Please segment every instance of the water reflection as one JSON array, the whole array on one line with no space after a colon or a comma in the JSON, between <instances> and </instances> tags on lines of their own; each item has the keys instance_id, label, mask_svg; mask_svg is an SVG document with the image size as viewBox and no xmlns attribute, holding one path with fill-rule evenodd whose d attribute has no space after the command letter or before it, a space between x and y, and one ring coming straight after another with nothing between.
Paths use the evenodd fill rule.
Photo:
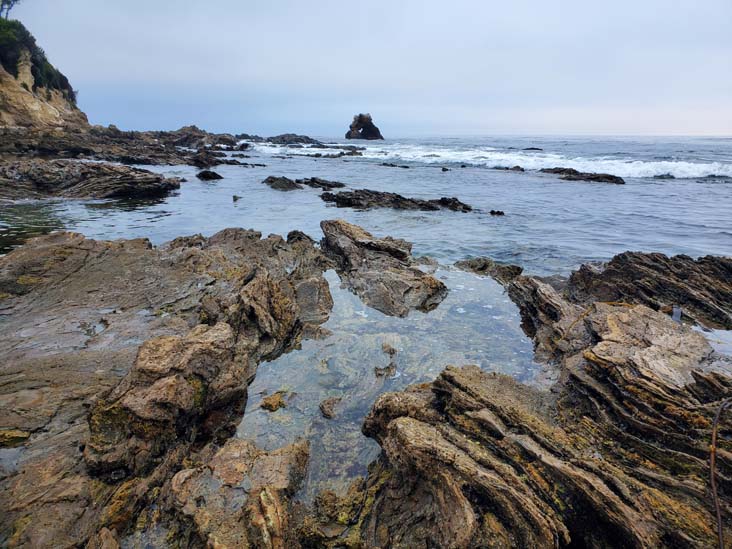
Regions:
<instances>
[{"instance_id":1,"label":"water reflection","mask_svg":"<svg viewBox=\"0 0 732 549\"><path fill-rule=\"evenodd\" d=\"M53 231L65 228L68 224L63 215L59 215L57 203L50 201L30 201L0 204L0 254L4 254L24 243L27 239L47 234Z\"/></svg>"},{"instance_id":2,"label":"water reflection","mask_svg":"<svg viewBox=\"0 0 732 549\"><path fill-rule=\"evenodd\" d=\"M366 306L355 296L342 287L335 272L326 273L334 300L334 307L329 321L323 326L333 333L325 339L302 342L302 348L260 366L255 379L249 389L249 402L237 436L251 439L266 450L276 449L304 435L312 442L309 471L300 496L307 500L324 488L343 490L354 477L365 473L366 467L378 454L378 445L360 433L363 419L380 393L399 390L410 384L431 381L448 364L477 364L487 370L504 372L522 381L533 381L539 368L532 360L532 344L521 332L518 312L499 285L492 280L456 270L439 269L434 275L444 281L451 291L437 309L429 313L412 312L406 319L390 317ZM278 391L285 391L287 406L272 413L259 407L263 397ZM323 399L340 397L333 420L324 418L318 408ZM388 352L390 347L396 350L393 359L395 369L389 368L392 358Z\"/></svg>"}]
</instances>

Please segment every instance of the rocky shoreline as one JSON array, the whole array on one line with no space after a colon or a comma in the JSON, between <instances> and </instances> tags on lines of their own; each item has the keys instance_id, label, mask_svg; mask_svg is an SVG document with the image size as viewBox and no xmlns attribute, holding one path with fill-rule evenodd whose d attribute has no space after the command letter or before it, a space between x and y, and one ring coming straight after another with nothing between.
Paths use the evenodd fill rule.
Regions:
<instances>
[{"instance_id":1,"label":"rocky shoreline","mask_svg":"<svg viewBox=\"0 0 732 549\"><path fill-rule=\"evenodd\" d=\"M228 438L242 413L258 363L293 349L305 337L317 337L333 303L322 273L335 267L344 283L370 306L396 317L437 307L447 291L442 283L417 268L406 241L376 237L344 221L325 221L320 249L303 233L263 239L257 232L230 228L211 237L183 237L156 248L144 240L101 242L66 232L38 238L0 259L0 307L4 329L0 428L3 451L17 451L15 465L2 471L2 540L5 545L115 547L124 538L153 535L159 526L183 546L329 547L498 546L709 546L716 533L708 496L708 449L712 419L722 400L732 394L732 358L715 353L701 334L670 318L662 295L652 304L612 274L619 261L645 273L647 287L664 272L653 265L676 264L673 297L689 319L720 319L719 314L703 316L694 306L702 285L717 298L714 311L732 312L727 288L730 259L708 258L696 261L650 254L619 255L603 269L584 267L565 280L548 283L481 259L462 266L499 279L521 311L525 332L534 339L537 357L557 365L561 379L551 391L541 391L474 367L448 366L434 382L379 397L362 427L383 449L366 479L355 481L347 495L322 492L310 507L294 499L308 463L308 439L266 452L247 440ZM723 517L729 518L730 443L725 436L717 442L718 478ZM719 430L727 433L732 423L723 416ZM615 290L612 302L598 288Z\"/></svg>"}]
</instances>

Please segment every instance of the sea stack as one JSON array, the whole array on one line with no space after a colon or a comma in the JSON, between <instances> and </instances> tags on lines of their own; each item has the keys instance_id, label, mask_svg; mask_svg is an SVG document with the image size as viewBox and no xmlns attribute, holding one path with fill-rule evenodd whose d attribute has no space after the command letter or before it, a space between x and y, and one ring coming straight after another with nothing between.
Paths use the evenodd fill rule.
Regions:
<instances>
[{"instance_id":1,"label":"sea stack","mask_svg":"<svg viewBox=\"0 0 732 549\"><path fill-rule=\"evenodd\" d=\"M354 116L348 132L347 131L345 137L348 139L384 140L384 139L380 132L379 128L374 124L371 115L368 113L361 113Z\"/></svg>"}]
</instances>

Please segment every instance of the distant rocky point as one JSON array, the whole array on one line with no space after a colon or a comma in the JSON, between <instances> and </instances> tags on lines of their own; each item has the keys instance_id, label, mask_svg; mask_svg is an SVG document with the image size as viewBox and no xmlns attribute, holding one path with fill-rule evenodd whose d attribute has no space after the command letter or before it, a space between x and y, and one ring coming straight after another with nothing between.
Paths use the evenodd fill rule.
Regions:
<instances>
[{"instance_id":1,"label":"distant rocky point","mask_svg":"<svg viewBox=\"0 0 732 549\"><path fill-rule=\"evenodd\" d=\"M379 128L374 124L371 115L367 113L365 114L361 113L354 116L348 132L345 135L346 139L384 140L384 139L380 132Z\"/></svg>"}]
</instances>

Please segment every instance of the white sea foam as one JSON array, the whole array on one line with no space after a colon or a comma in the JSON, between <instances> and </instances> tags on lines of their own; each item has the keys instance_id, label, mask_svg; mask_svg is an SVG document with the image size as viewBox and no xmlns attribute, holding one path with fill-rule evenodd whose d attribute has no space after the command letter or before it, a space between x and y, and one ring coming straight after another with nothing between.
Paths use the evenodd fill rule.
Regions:
<instances>
[{"instance_id":1,"label":"white sea foam","mask_svg":"<svg viewBox=\"0 0 732 549\"><path fill-rule=\"evenodd\" d=\"M652 161L618 157L575 157L541 151L503 150L485 146L456 148L410 144L373 144L368 143L363 153L363 157L382 161L433 164L463 164L490 167L512 167L518 165L527 170L539 170L545 168L564 167L586 172L607 173L627 178L647 178L660 175L670 174L677 178L698 178L714 175L732 177L732 164L720 162L697 162L666 160ZM266 154L280 154L305 155L319 152L325 154L337 152L337 149L290 148L266 144L257 144L255 149Z\"/></svg>"}]
</instances>

